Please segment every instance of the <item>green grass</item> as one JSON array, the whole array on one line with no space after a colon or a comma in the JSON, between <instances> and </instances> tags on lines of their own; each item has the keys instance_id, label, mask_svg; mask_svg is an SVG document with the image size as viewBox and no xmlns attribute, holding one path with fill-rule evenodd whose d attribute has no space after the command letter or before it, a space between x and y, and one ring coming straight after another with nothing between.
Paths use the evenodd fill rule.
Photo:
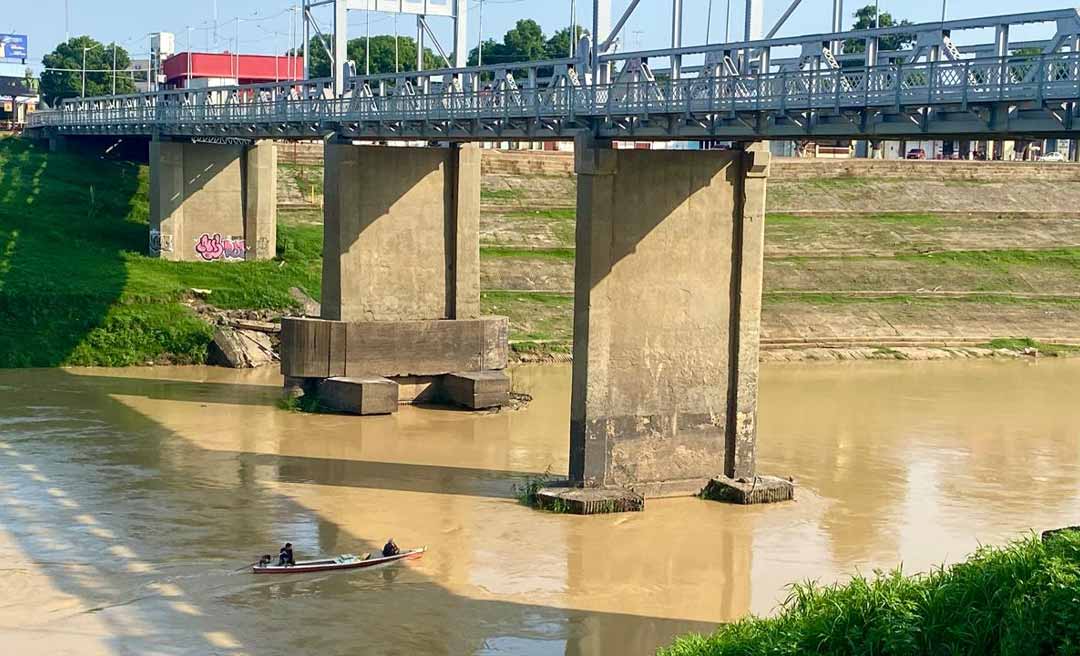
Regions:
<instances>
[{"instance_id":1,"label":"green grass","mask_svg":"<svg viewBox=\"0 0 1080 656\"><path fill-rule=\"evenodd\" d=\"M857 575L848 583L825 587L810 583L795 584L777 616L769 619L751 618L722 627L712 636L685 636L659 653L663 656L792 656L805 654L906 656L937 655L973 656L1080 655L1080 532L1072 531L1041 541L1033 536L1003 548L983 547L963 563L915 576L906 576L899 570L867 577Z\"/></svg>"},{"instance_id":2,"label":"green grass","mask_svg":"<svg viewBox=\"0 0 1080 656\"><path fill-rule=\"evenodd\" d=\"M195 288L212 290L207 301L222 308L287 310L296 306L287 289L296 285L317 298L320 290L322 232L318 225L281 225L278 234L279 260L271 262L203 263L176 263L148 257L148 171L145 166L66 153L48 153L20 139L0 138L0 326L0 367L76 365L118 366L158 362L203 363L213 330L180 302Z\"/></svg>"},{"instance_id":3,"label":"green grass","mask_svg":"<svg viewBox=\"0 0 1080 656\"><path fill-rule=\"evenodd\" d=\"M547 209L527 211L515 212L508 215L512 218L518 218L522 219L533 218L541 218L562 221L570 221L572 222L576 220L576 209L570 208Z\"/></svg>"},{"instance_id":4,"label":"green grass","mask_svg":"<svg viewBox=\"0 0 1080 656\"><path fill-rule=\"evenodd\" d=\"M984 346L988 348L999 350L1007 350L1021 352L1031 349L1036 350L1039 354L1054 357L1075 355L1080 354L1080 346L1040 342L1029 338L1000 338L991 341Z\"/></svg>"},{"instance_id":5,"label":"green grass","mask_svg":"<svg viewBox=\"0 0 1080 656\"><path fill-rule=\"evenodd\" d=\"M921 255L896 255L897 260L913 262L935 264L954 264L1000 270L1015 265L1038 266L1080 270L1080 247L1043 250L1023 250L1017 249L953 251Z\"/></svg>"},{"instance_id":6,"label":"green grass","mask_svg":"<svg viewBox=\"0 0 1080 656\"><path fill-rule=\"evenodd\" d=\"M575 258L575 250L570 248L519 248L504 246L483 246L480 251L481 258L511 258L552 260L573 262Z\"/></svg>"},{"instance_id":7,"label":"green grass","mask_svg":"<svg viewBox=\"0 0 1080 656\"><path fill-rule=\"evenodd\" d=\"M985 294L975 293L944 298L901 294L897 295L875 296L819 292L791 293L771 293L767 292L762 295L765 303L771 305L781 305L787 303L805 303L819 305L840 304L901 304L908 305L939 306L963 303L975 303L991 305L1065 306L1072 307L1080 306L1080 299L1064 297L1056 298L1026 298L995 294Z\"/></svg>"},{"instance_id":8,"label":"green grass","mask_svg":"<svg viewBox=\"0 0 1080 656\"><path fill-rule=\"evenodd\" d=\"M930 226L942 224L944 219L938 215L927 213L878 213L831 217L822 215L814 216L783 213L771 213L766 215L766 223L770 226L812 227L824 220L838 218L847 221L909 226Z\"/></svg>"}]
</instances>

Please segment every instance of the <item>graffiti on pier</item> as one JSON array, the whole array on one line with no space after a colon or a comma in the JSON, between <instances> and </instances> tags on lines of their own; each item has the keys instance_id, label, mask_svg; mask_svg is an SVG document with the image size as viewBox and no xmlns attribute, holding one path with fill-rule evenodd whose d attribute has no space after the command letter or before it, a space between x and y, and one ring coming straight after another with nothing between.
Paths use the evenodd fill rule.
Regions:
<instances>
[{"instance_id":1,"label":"graffiti on pier","mask_svg":"<svg viewBox=\"0 0 1080 656\"><path fill-rule=\"evenodd\" d=\"M151 255L159 255L163 253L171 253L173 249L172 235L163 235L159 230L151 229L149 235L149 250Z\"/></svg>"},{"instance_id":2,"label":"graffiti on pier","mask_svg":"<svg viewBox=\"0 0 1080 656\"><path fill-rule=\"evenodd\" d=\"M195 243L195 251L203 261L232 260L242 260L246 258L247 248L244 239L240 238L223 237L217 233L213 234L203 233Z\"/></svg>"}]
</instances>

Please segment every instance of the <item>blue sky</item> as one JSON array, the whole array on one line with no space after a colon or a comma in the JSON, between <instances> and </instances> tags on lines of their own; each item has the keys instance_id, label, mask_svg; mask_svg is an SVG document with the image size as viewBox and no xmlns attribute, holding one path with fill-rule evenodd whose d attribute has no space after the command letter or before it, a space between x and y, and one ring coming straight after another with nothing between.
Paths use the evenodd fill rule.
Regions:
<instances>
[{"instance_id":1,"label":"blue sky","mask_svg":"<svg viewBox=\"0 0 1080 656\"><path fill-rule=\"evenodd\" d=\"M177 49L185 50L190 26L194 49L227 49L236 30L234 18L244 19L238 30L241 52L281 52L288 44L290 0L217 0L220 39L215 45L207 28L211 23L213 0L166 1L162 0L68 0L71 35L88 34L102 41L117 41L135 55L147 51L145 33L152 31L173 31L177 36ZM31 61L34 65L65 36L64 0L6 0L0 21L0 32L28 33ZM570 0L484 0L483 36L498 39L520 18L534 18L550 33L569 23ZM669 45L671 0L644 0L624 33L624 50ZM1063 0L948 0L948 18L958 18L1064 8L1071 6ZM779 35L789 35L829 31L832 0L804 0ZM941 0L915 3L902 0L880 0L882 11L917 22L938 20L941 9ZM701 43L705 40L706 6L710 0L684 0L686 44ZM713 0L712 41L722 41L727 0ZM371 34L394 33L394 17L384 14L371 15ZM765 26L771 26L787 6L789 0L765 0ZM731 39L741 37L743 0L731 0ZM470 42L477 42L479 0L470 0ZM365 19L363 12L351 12L350 36L363 36ZM846 27L851 25L853 11L870 0L845 0ZM579 0L579 23L588 26L591 0ZM411 17L398 18L401 35L411 35L416 31ZM433 26L447 44L449 33L447 21L434 19ZM613 12L617 17L630 0L614 0Z\"/></svg>"}]
</instances>

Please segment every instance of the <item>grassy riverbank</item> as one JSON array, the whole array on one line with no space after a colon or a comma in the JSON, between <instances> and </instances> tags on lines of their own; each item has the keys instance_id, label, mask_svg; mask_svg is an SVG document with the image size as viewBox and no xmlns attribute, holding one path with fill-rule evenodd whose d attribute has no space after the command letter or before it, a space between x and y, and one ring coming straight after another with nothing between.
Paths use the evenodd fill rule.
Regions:
<instances>
[{"instance_id":1,"label":"grassy riverbank","mask_svg":"<svg viewBox=\"0 0 1080 656\"><path fill-rule=\"evenodd\" d=\"M173 263L147 257L148 227L148 169L131 163L89 159L78 155L49 153L15 138L0 139L0 326L0 367L79 365L122 366L152 362L203 363L213 329L184 305L194 289L210 289L209 302L222 309L287 310L296 303L287 292L293 285L317 296L320 282L321 227L284 224L279 228L279 261L219 264Z\"/></svg>"},{"instance_id":2,"label":"grassy riverbank","mask_svg":"<svg viewBox=\"0 0 1080 656\"><path fill-rule=\"evenodd\" d=\"M775 618L764 619L752 618L724 627L711 636L686 636L659 653L663 656L777 656L809 654L830 654L838 656L948 654L978 656L1005 655L1080 654L1080 530L1054 536L1043 542L1033 537L1002 548L983 547L966 562L922 575L905 577L898 571L869 578L857 575L850 583L825 588L806 583L793 586L791 595Z\"/></svg>"}]
</instances>

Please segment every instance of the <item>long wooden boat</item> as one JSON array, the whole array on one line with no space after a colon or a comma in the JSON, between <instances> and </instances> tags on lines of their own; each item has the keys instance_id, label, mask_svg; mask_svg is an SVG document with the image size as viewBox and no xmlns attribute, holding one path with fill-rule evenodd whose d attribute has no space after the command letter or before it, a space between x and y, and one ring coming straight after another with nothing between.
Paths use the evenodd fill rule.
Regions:
<instances>
[{"instance_id":1,"label":"long wooden boat","mask_svg":"<svg viewBox=\"0 0 1080 656\"><path fill-rule=\"evenodd\" d=\"M346 554L331 558L318 560L300 561L291 566L267 565L262 566L256 565L251 568L254 574L295 574L326 571L359 569L372 567L396 561L418 559L426 552L427 547L402 551L398 555L388 556L370 554L360 557L350 554Z\"/></svg>"}]
</instances>

